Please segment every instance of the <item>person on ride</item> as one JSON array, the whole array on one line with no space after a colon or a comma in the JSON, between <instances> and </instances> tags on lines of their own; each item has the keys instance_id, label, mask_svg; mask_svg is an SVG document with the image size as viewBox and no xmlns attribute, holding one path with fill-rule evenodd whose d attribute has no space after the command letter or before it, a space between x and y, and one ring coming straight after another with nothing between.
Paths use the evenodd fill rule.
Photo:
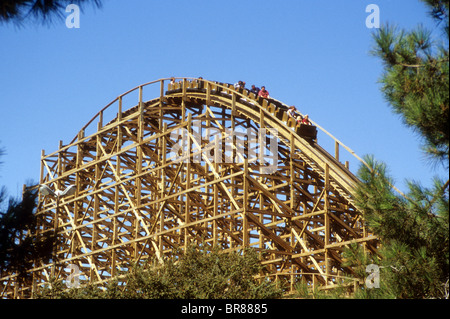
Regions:
<instances>
[{"instance_id":1,"label":"person on ride","mask_svg":"<svg viewBox=\"0 0 450 319\"><path fill-rule=\"evenodd\" d=\"M306 116L302 119L301 123L304 124L308 125L312 125L310 121L309 122L309 117L308 115L304 115Z\"/></svg>"},{"instance_id":2,"label":"person on ride","mask_svg":"<svg viewBox=\"0 0 450 319\"><path fill-rule=\"evenodd\" d=\"M302 119L302 116L297 112L296 107L292 105L293 106L290 106L287 112L288 116L294 119L297 123L301 123Z\"/></svg>"},{"instance_id":3,"label":"person on ride","mask_svg":"<svg viewBox=\"0 0 450 319\"><path fill-rule=\"evenodd\" d=\"M265 88L265 86L262 86L260 91L259 91L258 95L264 98L269 98L269 93Z\"/></svg>"},{"instance_id":4,"label":"person on ride","mask_svg":"<svg viewBox=\"0 0 450 319\"><path fill-rule=\"evenodd\" d=\"M254 85L252 85L251 89L251 93L252 91L257 97L260 91L260 89Z\"/></svg>"}]
</instances>

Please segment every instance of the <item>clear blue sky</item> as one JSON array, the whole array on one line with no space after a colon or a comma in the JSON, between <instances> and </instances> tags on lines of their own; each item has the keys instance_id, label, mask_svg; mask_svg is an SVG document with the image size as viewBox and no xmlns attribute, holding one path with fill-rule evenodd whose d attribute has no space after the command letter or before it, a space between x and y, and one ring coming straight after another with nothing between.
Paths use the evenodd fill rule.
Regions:
<instances>
[{"instance_id":1,"label":"clear blue sky","mask_svg":"<svg viewBox=\"0 0 450 319\"><path fill-rule=\"evenodd\" d=\"M273 97L289 105L293 104L361 156L369 153L386 162L398 188L405 190L404 179L415 179L428 186L434 175L448 176L448 172L431 167L420 150L418 136L403 125L400 118L391 111L380 92L381 61L369 54L374 30L366 27L366 5L373 3L379 6L381 23L394 23L409 30L420 23L439 32L426 13L424 4L417 0L291 0L269 1L232 0L224 1L188 0L155 1L143 0L104 0L101 10L88 6L80 15L80 29L67 29L64 18L48 27L29 23L21 28L10 25L0 25L0 146L6 153L0 160L0 185L5 185L11 196L19 195L23 185L28 179L39 180L41 149L50 154L58 149L59 140L67 144L93 115L117 96L142 83L171 76L203 77L210 80L234 83L242 79L248 84L265 85ZM356 162L350 164L353 171L357 169ZM319 144L326 139L319 135Z\"/></svg>"}]
</instances>

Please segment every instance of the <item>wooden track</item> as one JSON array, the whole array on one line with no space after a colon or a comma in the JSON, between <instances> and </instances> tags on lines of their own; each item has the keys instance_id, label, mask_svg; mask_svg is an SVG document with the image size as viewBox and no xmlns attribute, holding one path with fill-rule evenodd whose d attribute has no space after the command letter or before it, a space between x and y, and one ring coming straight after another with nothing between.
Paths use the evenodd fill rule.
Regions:
<instances>
[{"instance_id":1,"label":"wooden track","mask_svg":"<svg viewBox=\"0 0 450 319\"><path fill-rule=\"evenodd\" d=\"M55 231L60 237L52 262L48 264L37 262L31 272L33 281L19 284L14 273L0 278L2 298L29 298L33 289L48 282L52 276L64 281L70 274L69 265L74 265L81 271L80 284L90 282L102 284L115 277L132 263L155 257L161 261L193 242L220 246L224 252L249 247L262 251L263 275L273 280L286 280L289 293L299 280L329 288L341 281L342 276L352 275L352 269L342 267L342 250L350 243L360 243L366 249L375 250L376 238L367 233L362 217L352 202L352 191L359 180L339 160L339 147L342 143L333 138L336 146L334 157L313 141L299 136L299 129L283 116L288 106L276 100L258 98L246 90L236 91L231 85L198 79L179 78L172 86L167 78L144 84L119 96L104 108L65 146L61 141L58 151L47 155L42 152L40 184L56 190L64 190L70 185L76 185L75 194L64 197L40 196L37 215L41 217L38 234ZM244 132L259 132L266 129L278 133L276 162L268 163L256 154L260 151ZM137 94L133 107L125 110L125 99ZM144 96L147 90L156 90L155 98L145 101ZM267 166L276 164L276 170L267 172ZM266 142L265 152L274 156ZM212 138L207 133L216 133Z\"/></svg>"}]
</instances>

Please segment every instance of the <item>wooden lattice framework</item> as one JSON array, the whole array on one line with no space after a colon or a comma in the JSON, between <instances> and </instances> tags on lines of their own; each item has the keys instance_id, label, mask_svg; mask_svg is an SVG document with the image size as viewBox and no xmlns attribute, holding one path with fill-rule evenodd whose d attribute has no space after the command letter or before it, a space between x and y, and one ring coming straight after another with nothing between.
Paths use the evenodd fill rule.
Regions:
<instances>
[{"instance_id":1,"label":"wooden lattice framework","mask_svg":"<svg viewBox=\"0 0 450 319\"><path fill-rule=\"evenodd\" d=\"M294 122L287 120L285 113L287 106L276 100L259 98L246 90L235 90L231 85L199 79L178 78L176 84L169 84L169 78L144 84L121 95L100 111L78 134L74 140L48 155L42 152L40 184L58 191L75 184L76 189L73 195L62 197L40 196L37 214L40 218L39 233L56 232L61 239L55 249L55 255L50 264L37 263L31 270L33 281L19 287L14 273L0 278L2 297L30 297L33 288L48 282L52 276L64 280L70 273L70 265L76 265L81 272L81 283L90 282L102 283L116 276L132 262L143 261L155 256L161 260L194 241L212 246L219 245L225 252L248 247L263 251L261 263L266 266L263 275L276 281L283 277L292 287L299 279L324 286L336 285L341 275L353 271L341 265L343 248L351 243L360 243L367 249L375 249L375 238L367 233L362 217L352 202L352 191L358 180L339 159L339 141L335 140L336 150L334 157L313 141L302 138ZM276 171L264 172L268 164L258 154L257 144L252 144L245 132L258 132L264 128L278 134L270 137L277 142ZM145 101L144 94L150 88L156 89L156 98ZM125 111L126 100L134 94L137 100L131 99L133 107ZM111 121L106 124L107 114L112 111ZM205 154L199 159L200 148ZM207 133L215 132L212 139ZM269 152L269 142L264 152Z\"/></svg>"}]
</instances>

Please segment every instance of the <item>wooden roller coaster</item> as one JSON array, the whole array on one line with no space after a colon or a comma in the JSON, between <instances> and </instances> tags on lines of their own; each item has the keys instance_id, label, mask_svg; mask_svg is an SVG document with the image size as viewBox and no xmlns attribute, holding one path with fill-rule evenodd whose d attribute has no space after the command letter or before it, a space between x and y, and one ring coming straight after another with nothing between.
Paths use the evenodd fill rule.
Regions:
<instances>
[{"instance_id":1,"label":"wooden roller coaster","mask_svg":"<svg viewBox=\"0 0 450 319\"><path fill-rule=\"evenodd\" d=\"M59 239L50 263L37 262L30 271L32 282L20 283L16 280L17 274L4 274L0 281L2 298L28 298L36 288L49 282L52 277L62 280L68 278L74 265L80 272L80 283L105 283L135 262L155 257L162 261L175 251L195 242L210 246L219 245L224 252L250 247L260 251L264 272L260 276L289 283L288 293L300 279L311 285L330 287L341 282L341 277L352 273L352 269L342 267L342 253L345 246L356 242L370 250L376 250L376 238L368 233L361 215L352 201L352 192L358 180L339 159L339 148L343 147L354 155L352 151L331 136L335 146L334 157L317 144L317 132L329 134L314 122L310 126L298 125L286 116L288 106L277 100L262 98L245 89L235 89L232 85L194 78L177 78L175 84L164 78L141 85L117 97L82 128L74 139L66 145L61 142L57 151L47 155L42 151L40 180L41 190L37 212L39 219L38 234L56 233ZM153 98L148 101L143 97L150 94Z\"/></svg>"}]
</instances>

